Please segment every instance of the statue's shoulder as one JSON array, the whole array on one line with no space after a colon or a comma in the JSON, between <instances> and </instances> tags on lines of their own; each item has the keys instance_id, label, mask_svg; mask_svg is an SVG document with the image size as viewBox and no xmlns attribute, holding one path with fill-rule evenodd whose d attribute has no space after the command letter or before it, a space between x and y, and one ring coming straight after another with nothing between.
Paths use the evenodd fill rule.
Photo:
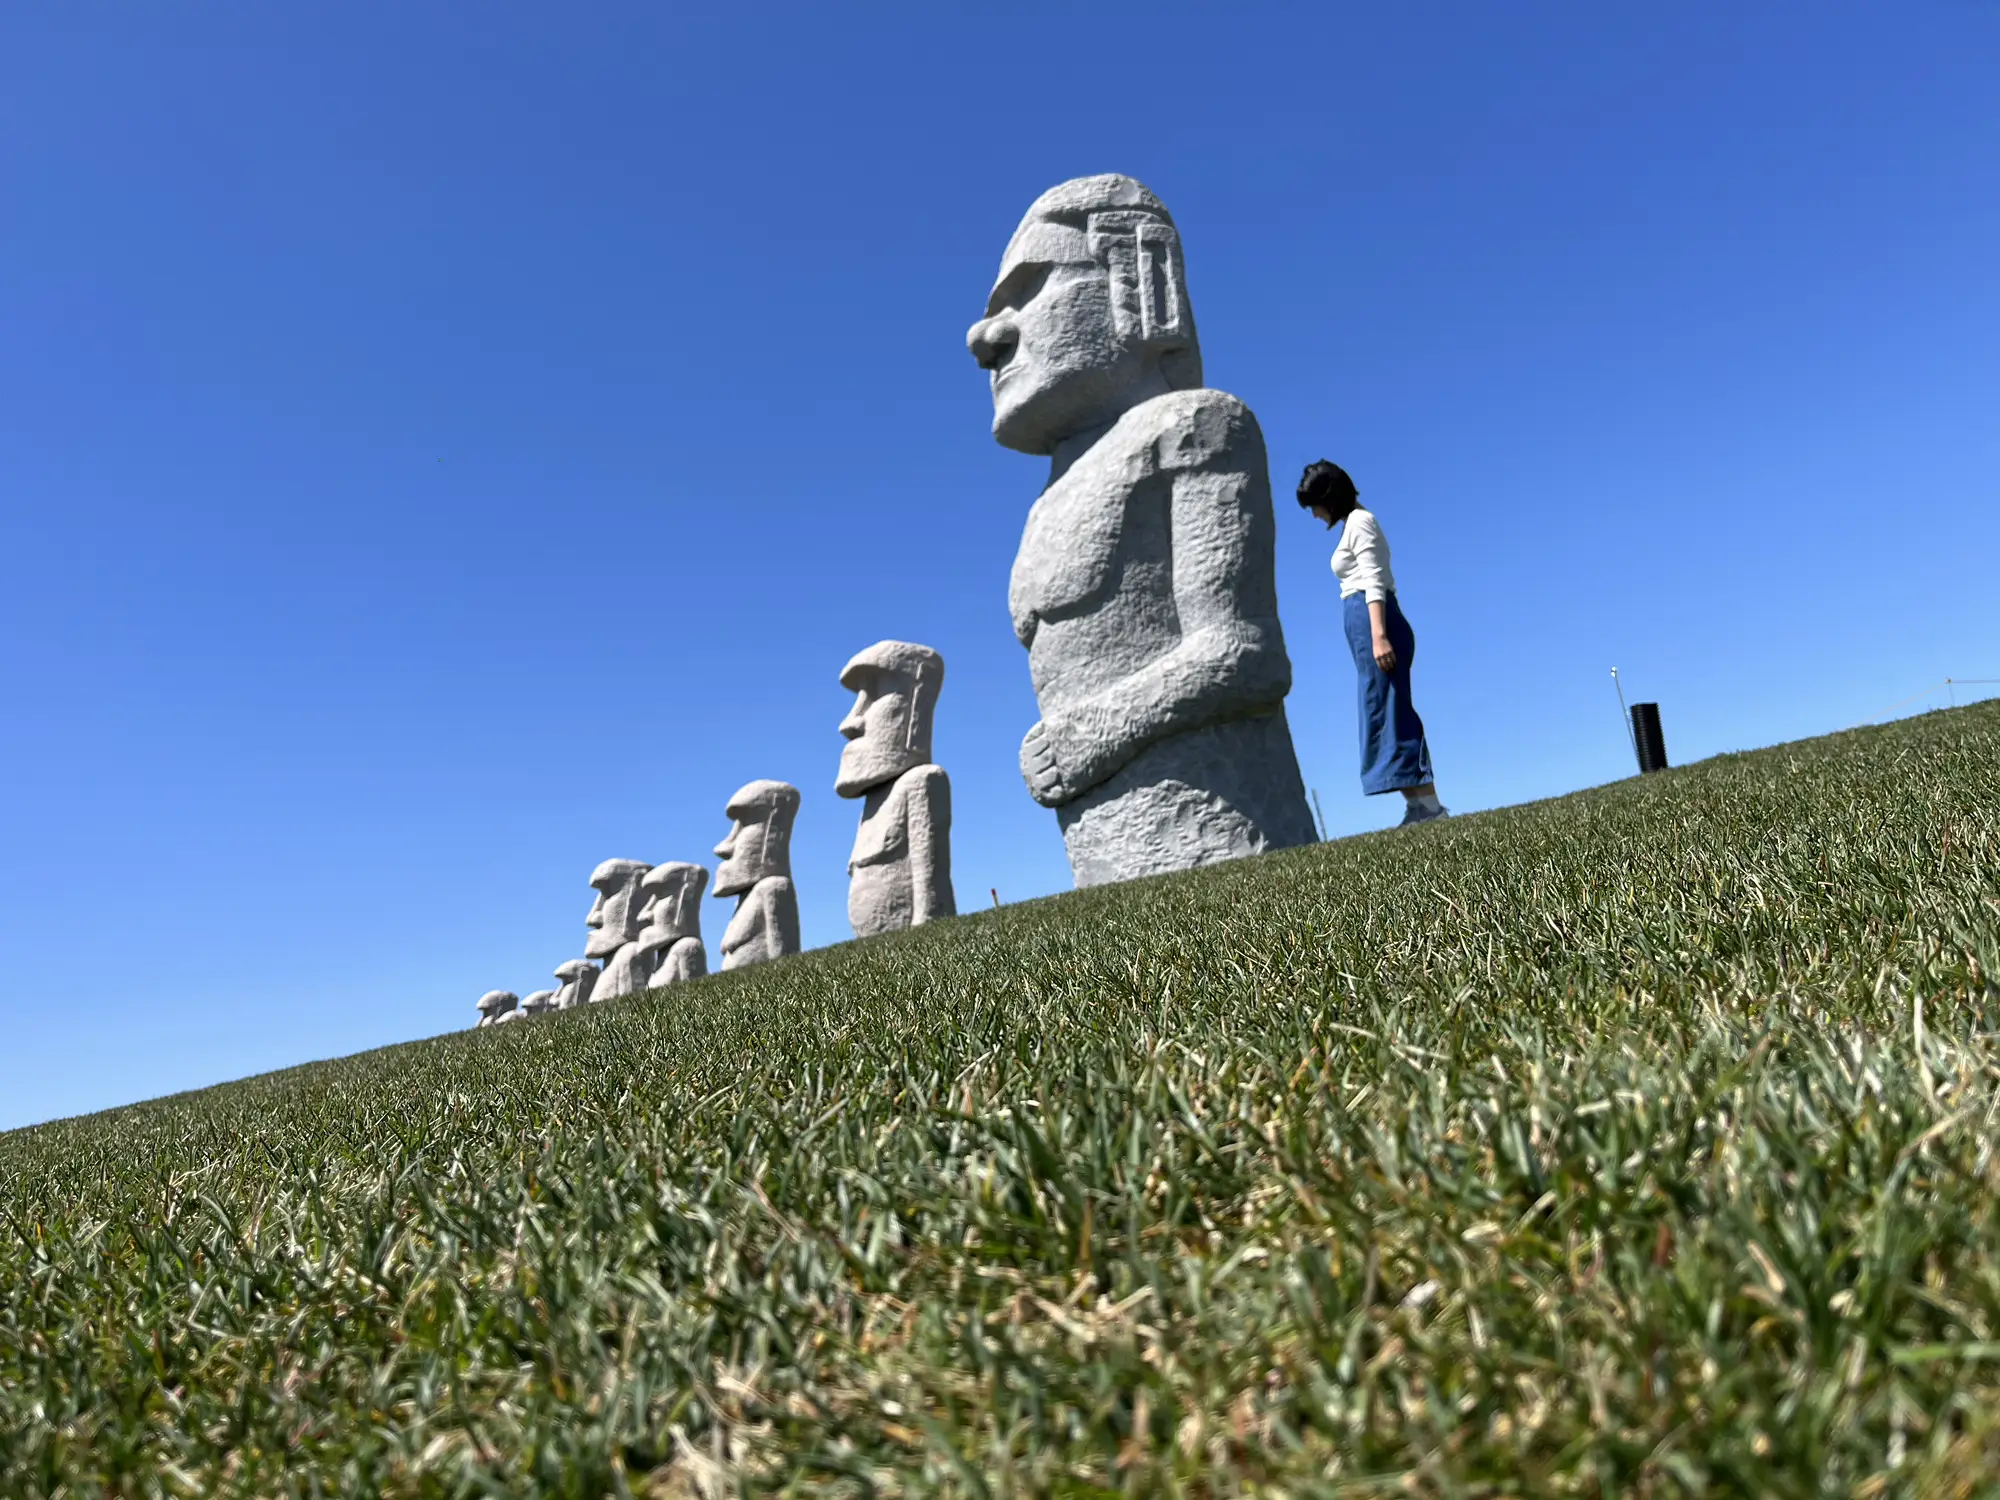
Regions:
<instances>
[{"instance_id":1,"label":"statue's shoulder","mask_svg":"<svg viewBox=\"0 0 2000 1500\"><path fill-rule=\"evenodd\" d=\"M924 797L934 804L941 798L948 799L950 791L949 778L943 767L935 763L925 763L914 768L901 779L899 789L906 797Z\"/></svg>"},{"instance_id":2,"label":"statue's shoulder","mask_svg":"<svg viewBox=\"0 0 2000 1500\"><path fill-rule=\"evenodd\" d=\"M1174 470L1240 467L1264 462L1264 442L1255 416L1239 398L1220 390L1203 388L1170 392L1143 403L1127 416L1140 418L1135 434L1155 450L1162 470Z\"/></svg>"},{"instance_id":3,"label":"statue's shoulder","mask_svg":"<svg viewBox=\"0 0 2000 1500\"><path fill-rule=\"evenodd\" d=\"M890 785L888 796L872 816L880 839L893 841L901 836L898 831L910 816L913 804L923 803L934 807L940 796L949 797L949 783L944 769L935 763L923 763L900 773ZM869 819L864 816L862 839L868 838ZM857 852L862 844L857 842Z\"/></svg>"}]
</instances>

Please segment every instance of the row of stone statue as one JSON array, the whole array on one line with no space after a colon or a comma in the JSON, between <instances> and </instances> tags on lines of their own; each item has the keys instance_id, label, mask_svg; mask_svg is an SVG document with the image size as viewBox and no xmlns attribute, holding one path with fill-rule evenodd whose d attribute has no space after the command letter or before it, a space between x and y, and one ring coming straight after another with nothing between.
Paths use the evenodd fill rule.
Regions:
<instances>
[{"instance_id":1,"label":"row of stone statue","mask_svg":"<svg viewBox=\"0 0 2000 1500\"><path fill-rule=\"evenodd\" d=\"M949 858L950 796L947 774L931 761L935 708L944 673L942 656L925 646L886 640L850 659L839 679L857 698L839 728L846 740L834 788L840 797L862 799L860 827L849 864L849 917L857 936L865 937L956 914ZM629 995L706 975L708 963L700 929L700 902L710 877L699 863L610 859L594 869L585 953L553 971L561 987L520 997L509 991L490 991L478 1001L481 1027ZM800 951L800 927L789 845L802 794L788 783L759 779L740 789L726 804L731 830L716 850L715 897L738 899L721 944L721 969L728 970Z\"/></svg>"},{"instance_id":2,"label":"row of stone statue","mask_svg":"<svg viewBox=\"0 0 2000 1500\"><path fill-rule=\"evenodd\" d=\"M1031 798L1054 813L1079 887L1159 874L1311 842L1316 837L1284 709L1293 676L1277 611L1274 515L1264 440L1255 416L1236 396L1206 387L1179 231L1163 203L1134 178L1110 173L1065 181L1036 199L1015 231L967 348L990 382L993 438L1004 447L1049 459L1048 479L1028 511L1007 598L1016 636L1026 650L1040 717L1023 738L1018 763ZM898 646L912 704L902 746L881 750L871 723L848 754L904 768L864 782L843 758L842 795L866 797L849 903L862 934L952 911L944 835L950 812L943 773L928 765L928 722L915 706L925 687L918 660L942 666L922 648ZM724 968L782 950L782 920L727 854L728 890L743 892L724 947ZM754 783L730 808L777 796L775 783ZM579 992L567 981L556 1004Z\"/></svg>"}]
</instances>

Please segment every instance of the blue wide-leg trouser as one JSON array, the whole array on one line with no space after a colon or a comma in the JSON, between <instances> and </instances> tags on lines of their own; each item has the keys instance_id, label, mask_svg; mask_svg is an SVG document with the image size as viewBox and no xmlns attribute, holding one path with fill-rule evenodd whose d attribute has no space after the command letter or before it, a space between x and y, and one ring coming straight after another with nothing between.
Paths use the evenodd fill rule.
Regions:
<instances>
[{"instance_id":1,"label":"blue wide-leg trouser","mask_svg":"<svg viewBox=\"0 0 2000 1500\"><path fill-rule=\"evenodd\" d=\"M1374 660L1372 624L1365 596L1359 591L1343 599L1344 628L1357 668L1362 787L1366 794L1379 794L1431 784L1434 778L1424 727L1412 701L1410 672L1414 656L1414 634L1392 591L1384 600L1385 626L1398 663L1393 673L1383 673Z\"/></svg>"}]
</instances>

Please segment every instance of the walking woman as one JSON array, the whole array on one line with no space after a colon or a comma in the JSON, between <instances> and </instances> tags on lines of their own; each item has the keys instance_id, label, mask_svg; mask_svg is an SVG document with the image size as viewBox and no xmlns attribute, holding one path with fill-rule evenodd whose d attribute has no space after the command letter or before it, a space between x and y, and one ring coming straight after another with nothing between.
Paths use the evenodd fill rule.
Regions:
<instances>
[{"instance_id":1,"label":"walking woman","mask_svg":"<svg viewBox=\"0 0 2000 1500\"><path fill-rule=\"evenodd\" d=\"M1349 475L1337 465L1323 459L1307 466L1297 489L1298 503L1331 528L1345 523L1330 564L1340 586L1346 636L1358 671L1362 786L1369 796L1399 790L1406 800L1404 826L1447 815L1436 795L1430 755L1422 723L1412 702L1410 670L1414 655L1414 634L1398 605L1388 546L1375 515L1358 504L1358 491Z\"/></svg>"}]
</instances>

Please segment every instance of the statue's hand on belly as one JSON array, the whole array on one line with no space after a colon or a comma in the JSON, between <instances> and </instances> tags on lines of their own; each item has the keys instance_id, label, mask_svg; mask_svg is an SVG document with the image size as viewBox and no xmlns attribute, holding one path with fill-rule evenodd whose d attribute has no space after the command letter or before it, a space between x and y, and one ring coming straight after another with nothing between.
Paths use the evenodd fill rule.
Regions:
<instances>
[{"instance_id":1,"label":"statue's hand on belly","mask_svg":"<svg viewBox=\"0 0 2000 1500\"><path fill-rule=\"evenodd\" d=\"M1040 805L1053 808L1068 802L1082 789L1066 784L1057 756L1055 743L1044 722L1038 721L1025 735L1020 754L1020 769L1031 795Z\"/></svg>"}]
</instances>

